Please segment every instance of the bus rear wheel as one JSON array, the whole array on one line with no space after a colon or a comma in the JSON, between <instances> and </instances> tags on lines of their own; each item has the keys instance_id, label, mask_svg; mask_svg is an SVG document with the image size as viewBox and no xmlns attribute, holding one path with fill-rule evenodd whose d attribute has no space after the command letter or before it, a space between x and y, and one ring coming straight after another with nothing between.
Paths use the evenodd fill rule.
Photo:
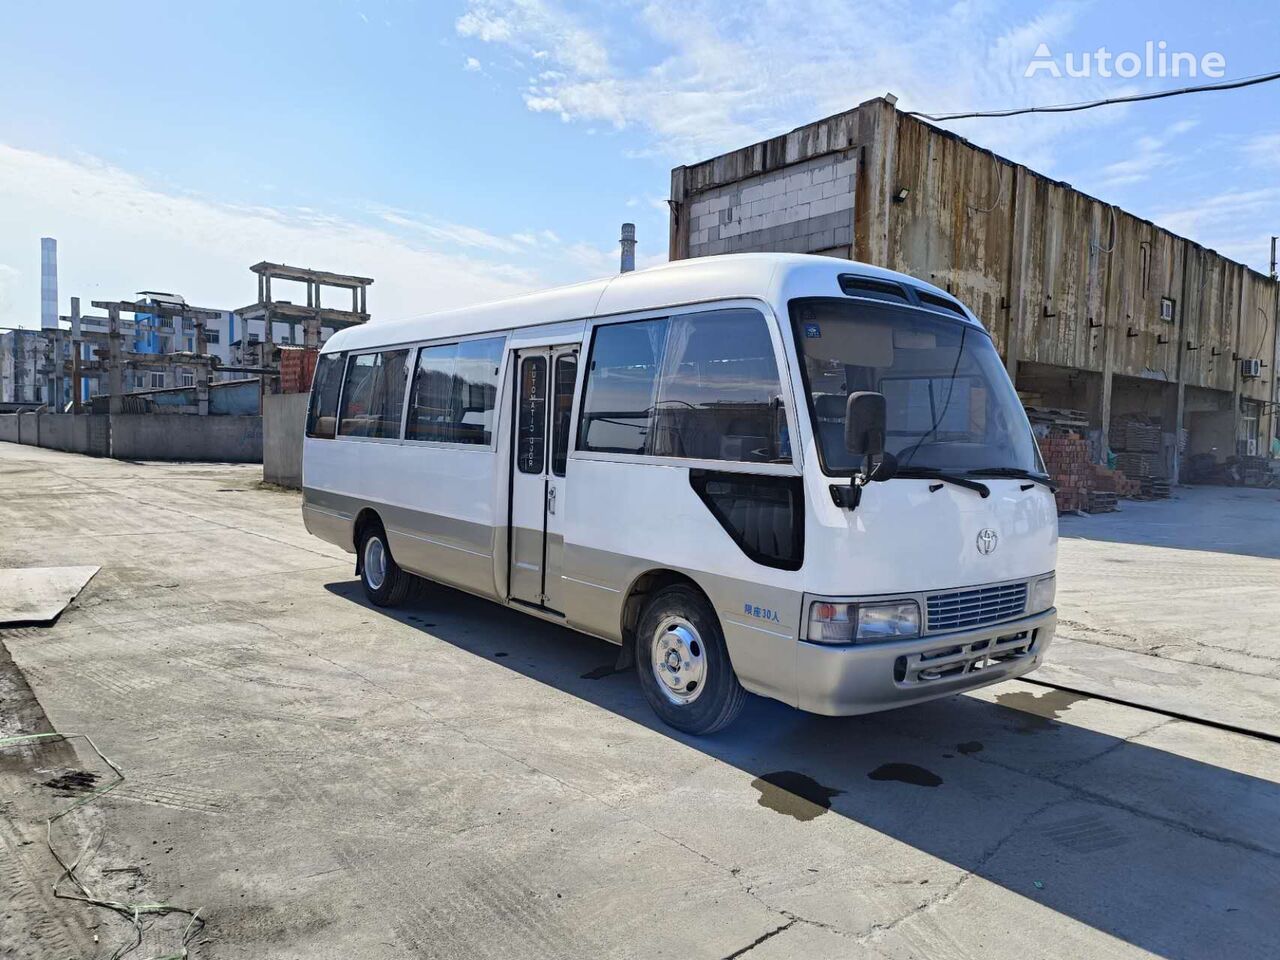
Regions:
<instances>
[{"instance_id":1,"label":"bus rear wheel","mask_svg":"<svg viewBox=\"0 0 1280 960\"><path fill-rule=\"evenodd\" d=\"M385 532L380 524L372 523L365 526L361 534L359 549L361 578L365 593L371 603L380 607L395 607L405 600L413 583L413 576L399 568L392 556Z\"/></svg>"},{"instance_id":2,"label":"bus rear wheel","mask_svg":"<svg viewBox=\"0 0 1280 960\"><path fill-rule=\"evenodd\" d=\"M747 694L733 671L718 618L704 596L688 585L676 584L660 590L647 602L637 628L637 669L643 694L657 714L666 724L692 735L709 735L729 725L743 709Z\"/></svg>"}]
</instances>

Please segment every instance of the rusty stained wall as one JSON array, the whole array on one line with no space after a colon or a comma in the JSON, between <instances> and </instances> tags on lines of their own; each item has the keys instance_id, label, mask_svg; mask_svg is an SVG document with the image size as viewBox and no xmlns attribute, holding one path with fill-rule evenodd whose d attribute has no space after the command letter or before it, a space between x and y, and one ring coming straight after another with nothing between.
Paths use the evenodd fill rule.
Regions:
<instances>
[{"instance_id":1,"label":"rusty stained wall","mask_svg":"<svg viewBox=\"0 0 1280 960\"><path fill-rule=\"evenodd\" d=\"M1011 279L1013 310L1009 323L1019 326L1015 336L1018 359L1094 371L1105 369L1105 337L1102 325L1107 319L1105 305L1109 259L1106 250L1110 229L1110 213L1105 205L1070 188L1019 168L1015 198L1015 261L1022 265Z\"/></svg>"},{"instance_id":2,"label":"rusty stained wall","mask_svg":"<svg viewBox=\"0 0 1280 960\"><path fill-rule=\"evenodd\" d=\"M1113 374L1169 381L1177 381L1179 373L1179 321L1177 302L1181 292L1186 242L1154 225L1113 208L1114 212L1114 235L1104 238L1103 245L1112 249L1105 255L1109 286L1103 311L1108 349ZM1167 297L1174 301L1174 315L1171 321L1161 320L1161 301Z\"/></svg>"},{"instance_id":3,"label":"rusty stained wall","mask_svg":"<svg viewBox=\"0 0 1280 960\"><path fill-rule=\"evenodd\" d=\"M907 191L904 201L891 201L888 211L887 261L883 265L929 281L959 297L983 321L1003 355L1008 345L1008 295L1012 266L1011 199L1015 189L1015 167L994 155L975 149L954 137L941 136L923 123L899 124L890 194Z\"/></svg>"},{"instance_id":4,"label":"rusty stained wall","mask_svg":"<svg viewBox=\"0 0 1280 960\"><path fill-rule=\"evenodd\" d=\"M1240 315L1243 268L1213 252L1188 242L1186 256L1187 268L1184 280L1181 329L1182 379L1186 384L1232 392L1236 382L1236 364L1232 361Z\"/></svg>"},{"instance_id":5,"label":"rusty stained wall","mask_svg":"<svg viewBox=\"0 0 1280 960\"><path fill-rule=\"evenodd\" d=\"M1275 365L1277 285L1267 277L1252 270L1244 270L1242 281L1241 316L1238 340L1238 351L1240 358L1259 358L1263 364L1260 378L1240 381L1242 395L1255 400L1275 400L1276 369Z\"/></svg>"}]
</instances>

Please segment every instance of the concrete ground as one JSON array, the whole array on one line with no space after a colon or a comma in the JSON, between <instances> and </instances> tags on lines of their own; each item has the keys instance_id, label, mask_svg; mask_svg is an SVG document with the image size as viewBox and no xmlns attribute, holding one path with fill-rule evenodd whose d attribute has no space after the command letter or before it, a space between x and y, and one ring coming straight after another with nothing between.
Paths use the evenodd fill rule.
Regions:
<instances>
[{"instance_id":1,"label":"concrete ground","mask_svg":"<svg viewBox=\"0 0 1280 960\"><path fill-rule=\"evenodd\" d=\"M365 606L347 556L304 533L295 494L260 488L254 468L122 463L0 443L0 567L99 564L103 569L54 626L0 632L39 705L13 672L0 685L0 736L42 727L87 735L126 772L125 784L66 819L58 844L92 849L80 874L98 894L199 907L208 924L191 932L194 958L573 957L777 958L1276 957L1280 922L1280 745L1149 710L1022 681L893 713L846 719L819 718L756 699L727 733L696 741L656 725L631 673L611 673L615 648L440 587L393 614ZM1107 655L1142 657L1161 669L1275 683L1274 589L1280 564L1259 523L1274 523L1275 503L1229 490L1195 490L1184 496L1222 528L1196 538L1177 525L1172 505L1140 505L1162 523L1142 525L1142 510L1063 523L1060 600L1076 680L1105 686ZM130 931L105 911L48 897L56 870L42 844L42 818L111 776L83 740L0 751L0 945L16 957L108 956ZM187 918L168 915L144 932L151 953L177 949Z\"/></svg>"},{"instance_id":2,"label":"concrete ground","mask_svg":"<svg viewBox=\"0 0 1280 960\"><path fill-rule=\"evenodd\" d=\"M1147 502L1123 501L1120 513L1061 518L1059 571L1060 643L1040 677L1095 693L1115 696L1280 737L1280 541L1280 490L1213 487L1177 487L1173 499Z\"/></svg>"}]
</instances>

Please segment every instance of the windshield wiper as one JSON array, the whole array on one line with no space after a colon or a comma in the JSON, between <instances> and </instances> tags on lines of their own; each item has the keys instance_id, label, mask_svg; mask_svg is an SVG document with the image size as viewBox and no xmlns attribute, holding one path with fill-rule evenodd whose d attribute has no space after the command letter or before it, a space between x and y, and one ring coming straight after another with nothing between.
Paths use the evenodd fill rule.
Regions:
<instances>
[{"instance_id":1,"label":"windshield wiper","mask_svg":"<svg viewBox=\"0 0 1280 960\"><path fill-rule=\"evenodd\" d=\"M984 499L990 496L990 490L987 485L964 476L951 473L933 467L904 467L898 469L893 476L911 479L935 479L976 491Z\"/></svg>"},{"instance_id":2,"label":"windshield wiper","mask_svg":"<svg viewBox=\"0 0 1280 960\"><path fill-rule=\"evenodd\" d=\"M1052 492L1057 492L1058 486L1049 476L1035 473L1020 468L1010 467L990 467L966 471L969 475L1018 479L1023 479L1044 485Z\"/></svg>"}]
</instances>

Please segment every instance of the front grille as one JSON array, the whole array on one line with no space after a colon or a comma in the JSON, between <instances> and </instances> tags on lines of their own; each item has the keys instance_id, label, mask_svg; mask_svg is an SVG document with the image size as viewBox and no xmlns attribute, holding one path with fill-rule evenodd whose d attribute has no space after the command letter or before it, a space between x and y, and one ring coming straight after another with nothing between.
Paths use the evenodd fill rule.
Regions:
<instances>
[{"instance_id":1,"label":"front grille","mask_svg":"<svg viewBox=\"0 0 1280 960\"><path fill-rule=\"evenodd\" d=\"M961 645L945 647L899 657L895 663L895 681L901 684L916 684L957 678L998 668L1033 655L1038 631L1024 630L995 638L987 637Z\"/></svg>"},{"instance_id":2,"label":"front grille","mask_svg":"<svg viewBox=\"0 0 1280 960\"><path fill-rule=\"evenodd\" d=\"M973 588L945 593L934 594L927 596L927 619L929 632L963 629L994 623L1021 615L1025 610L1027 599L1027 582L1020 582L994 586Z\"/></svg>"}]
</instances>

